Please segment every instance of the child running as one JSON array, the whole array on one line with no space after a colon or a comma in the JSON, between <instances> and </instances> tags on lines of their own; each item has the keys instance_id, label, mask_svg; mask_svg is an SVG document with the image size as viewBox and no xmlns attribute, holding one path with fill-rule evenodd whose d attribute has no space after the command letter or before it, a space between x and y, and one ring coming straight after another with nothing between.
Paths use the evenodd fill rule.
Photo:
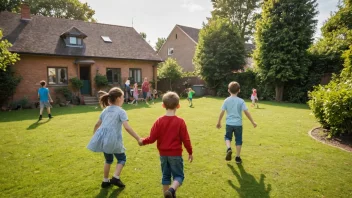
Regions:
<instances>
[{"instance_id":1,"label":"child running","mask_svg":"<svg viewBox=\"0 0 352 198\"><path fill-rule=\"evenodd\" d=\"M240 91L240 87L239 83L233 81L233 82L229 83L228 87L228 91L231 95L230 97L226 98L221 108L221 112L216 126L219 130L221 127L221 121L224 114L226 110L227 115L226 118L226 127L225 140L227 148L226 161L230 161L232 157L231 141L234 133L235 138L236 152L236 156L235 160L237 164L242 162L240 155L242 143L242 110L251 122L254 128L258 125L253 121L253 120L247 108L243 99L236 96Z\"/></svg>"},{"instance_id":2,"label":"child running","mask_svg":"<svg viewBox=\"0 0 352 198\"><path fill-rule=\"evenodd\" d=\"M258 102L257 91L254 87L252 90L252 93L251 98L252 102L251 106L254 107L257 105L257 108L259 108L259 106L257 102Z\"/></svg>"},{"instance_id":3,"label":"child running","mask_svg":"<svg viewBox=\"0 0 352 198\"><path fill-rule=\"evenodd\" d=\"M157 141L157 147L159 151L161 164L162 178L162 182L163 187L164 197L168 198L172 198L176 197L175 193L177 189L182 183L184 179L184 167L182 155L182 142L189 155L188 159L191 163L193 160L192 151L192 147L190 139L185 122L182 118L176 116L176 110L180 107L179 102L179 96L174 92L168 92L162 97L163 106L166 110L166 114L163 116L157 119L152 128L149 137L145 138L140 144L141 145L151 144ZM173 182L171 186L171 176L173 177Z\"/></svg>"},{"instance_id":4,"label":"child running","mask_svg":"<svg viewBox=\"0 0 352 198\"><path fill-rule=\"evenodd\" d=\"M192 101L193 97L193 96L195 93L194 89L193 91L192 88L188 88L188 95L189 107L192 107L193 105Z\"/></svg>"},{"instance_id":5,"label":"child running","mask_svg":"<svg viewBox=\"0 0 352 198\"><path fill-rule=\"evenodd\" d=\"M89 149L94 152L103 152L105 157L104 174L103 183L102 181L101 187L104 188L108 187L112 184L122 188L126 185L121 181L120 176L122 170L126 162L125 148L123 144L122 133L122 124L126 131L138 141L138 143L142 141L139 137L129 125L128 122L128 118L126 112L121 107L124 101L124 96L123 91L119 88L115 87L115 88L110 89L109 93L104 92L100 90L99 94L103 94L99 99L100 104L104 109L101 114L98 121L95 126L93 136L87 147ZM109 175L110 167L113 162L114 155L117 160L117 163L113 177L110 180L108 179Z\"/></svg>"},{"instance_id":6,"label":"child running","mask_svg":"<svg viewBox=\"0 0 352 198\"><path fill-rule=\"evenodd\" d=\"M154 100L153 91L152 85L150 82L149 84L148 87L149 85L149 90L147 94L147 101L149 98L152 102L152 104L154 104Z\"/></svg>"},{"instance_id":7,"label":"child running","mask_svg":"<svg viewBox=\"0 0 352 198\"><path fill-rule=\"evenodd\" d=\"M50 111L51 105L48 101L53 102L52 97L51 99L50 93L48 88L46 88L46 83L43 79L42 81L40 81L41 88L39 88L38 93L38 97L40 101L40 113L39 120L42 120L42 115L44 107L48 110L47 111L49 119L53 118L51 114L51 109Z\"/></svg>"}]
</instances>

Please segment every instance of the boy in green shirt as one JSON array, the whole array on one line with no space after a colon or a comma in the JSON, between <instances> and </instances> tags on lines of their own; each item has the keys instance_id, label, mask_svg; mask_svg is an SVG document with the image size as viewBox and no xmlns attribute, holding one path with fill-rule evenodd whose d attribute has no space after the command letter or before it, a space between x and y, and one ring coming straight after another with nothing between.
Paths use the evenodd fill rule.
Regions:
<instances>
[{"instance_id":1,"label":"boy in green shirt","mask_svg":"<svg viewBox=\"0 0 352 198\"><path fill-rule=\"evenodd\" d=\"M193 91L192 88L189 88L188 91L188 95L189 107L192 107L193 106L192 101L193 96L195 93L194 89Z\"/></svg>"}]
</instances>

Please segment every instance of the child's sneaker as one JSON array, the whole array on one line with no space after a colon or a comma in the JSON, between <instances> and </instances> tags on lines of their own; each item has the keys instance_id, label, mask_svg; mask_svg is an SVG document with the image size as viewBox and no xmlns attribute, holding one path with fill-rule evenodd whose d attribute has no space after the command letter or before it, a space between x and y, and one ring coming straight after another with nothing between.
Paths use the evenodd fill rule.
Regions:
<instances>
[{"instance_id":1,"label":"child's sneaker","mask_svg":"<svg viewBox=\"0 0 352 198\"><path fill-rule=\"evenodd\" d=\"M235 159L236 163L238 164L242 163L242 161L240 157L238 155Z\"/></svg>"},{"instance_id":2,"label":"child's sneaker","mask_svg":"<svg viewBox=\"0 0 352 198\"><path fill-rule=\"evenodd\" d=\"M42 120L42 115L40 115L38 121Z\"/></svg>"},{"instance_id":3,"label":"child's sneaker","mask_svg":"<svg viewBox=\"0 0 352 198\"><path fill-rule=\"evenodd\" d=\"M124 185L121 180L114 177L112 177L112 180L111 178L110 183L119 187L124 188L125 187L125 183Z\"/></svg>"},{"instance_id":4,"label":"child's sneaker","mask_svg":"<svg viewBox=\"0 0 352 198\"><path fill-rule=\"evenodd\" d=\"M50 113L48 117L50 118L48 119L50 119L54 118L53 117Z\"/></svg>"},{"instance_id":5,"label":"child's sneaker","mask_svg":"<svg viewBox=\"0 0 352 198\"><path fill-rule=\"evenodd\" d=\"M226 157L225 160L227 161L231 161L232 157L232 150L230 147L227 151Z\"/></svg>"},{"instance_id":6,"label":"child's sneaker","mask_svg":"<svg viewBox=\"0 0 352 198\"><path fill-rule=\"evenodd\" d=\"M168 189L168 190L164 192L164 198L176 198L175 191L173 188L172 188Z\"/></svg>"},{"instance_id":7,"label":"child's sneaker","mask_svg":"<svg viewBox=\"0 0 352 198\"><path fill-rule=\"evenodd\" d=\"M105 182L103 181L101 185L101 188L106 188L111 186L111 183L109 182Z\"/></svg>"}]
</instances>

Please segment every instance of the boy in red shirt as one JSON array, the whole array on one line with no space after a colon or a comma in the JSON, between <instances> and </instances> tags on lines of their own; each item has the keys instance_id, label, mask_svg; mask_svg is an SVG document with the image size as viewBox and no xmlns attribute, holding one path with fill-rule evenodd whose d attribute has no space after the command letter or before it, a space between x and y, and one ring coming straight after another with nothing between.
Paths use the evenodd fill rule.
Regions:
<instances>
[{"instance_id":1,"label":"boy in red shirt","mask_svg":"<svg viewBox=\"0 0 352 198\"><path fill-rule=\"evenodd\" d=\"M139 144L142 145L151 144L157 141L157 147L159 151L160 155L161 166L162 172L162 181L164 196L166 198L172 198L176 197L175 193L177 189L182 183L184 179L184 173L182 153L182 143L183 143L189 155L188 159L191 163L193 160L192 151L192 147L191 143L185 122L182 118L176 116L175 114L177 109L180 107L179 102L179 96L174 92L169 92L164 95L162 99L163 103L163 107L166 108L166 114L163 116L157 119L152 128L149 137L143 139ZM171 186L171 176L173 177L173 182Z\"/></svg>"}]
</instances>

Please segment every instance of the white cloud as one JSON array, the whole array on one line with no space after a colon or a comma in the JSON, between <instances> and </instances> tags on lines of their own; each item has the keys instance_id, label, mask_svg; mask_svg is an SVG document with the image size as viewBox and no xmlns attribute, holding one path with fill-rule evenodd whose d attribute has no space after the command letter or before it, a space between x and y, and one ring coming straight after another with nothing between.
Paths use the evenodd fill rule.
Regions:
<instances>
[{"instance_id":1,"label":"white cloud","mask_svg":"<svg viewBox=\"0 0 352 198\"><path fill-rule=\"evenodd\" d=\"M203 9L205 8L200 5L193 2L195 1L191 0L183 0L183 2L181 6L181 7L186 9L190 12L194 12L199 11L205 10Z\"/></svg>"}]
</instances>

